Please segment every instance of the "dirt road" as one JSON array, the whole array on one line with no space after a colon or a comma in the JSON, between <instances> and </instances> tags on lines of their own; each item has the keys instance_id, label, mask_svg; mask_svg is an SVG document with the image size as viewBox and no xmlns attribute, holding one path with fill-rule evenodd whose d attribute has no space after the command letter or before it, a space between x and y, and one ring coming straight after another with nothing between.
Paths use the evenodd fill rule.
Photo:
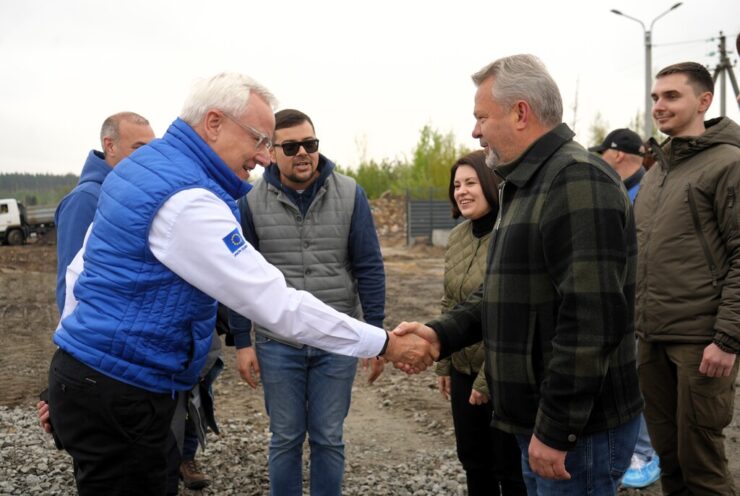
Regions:
<instances>
[{"instance_id":1,"label":"dirt road","mask_svg":"<svg viewBox=\"0 0 740 496\"><path fill-rule=\"evenodd\" d=\"M414 473L423 473L422 468L412 466L422 453L444 453L448 462L428 469L442 473L442 478L460 482L461 473L454 456L454 440L448 406L436 391L435 378L431 372L409 378L388 366L382 377L372 386L367 386L361 372L355 383L352 408L346 424L347 459L346 494L382 494L374 490L372 481L392 478L388 470L409 470ZM30 245L17 247L0 246L0 406L21 406L33 417L37 393L45 387L49 360L54 350L51 335L58 317L54 297L56 259L54 246ZM212 472L223 474L207 494L259 494L266 481L266 420L260 390L254 391L238 378L233 366L233 350L227 348L225 355L227 368L216 384L217 408L223 431L222 439L239 442L233 438L235 432L259 432L261 442L244 444L243 449L234 450L218 439L202 459ZM402 320L426 320L437 314L441 294L442 250L424 247L383 247L388 281L387 326L394 326ZM737 483L740 488L740 400L737 400L734 420L727 432L728 457ZM221 485L226 477L258 484L254 492L225 490ZM16 457L0 458L8 463L23 464L23 452L19 448ZM433 494L456 494L451 488L448 493L443 487ZM655 486L642 494L660 494ZM227 454L235 459L221 466ZM402 494L395 490L383 494Z\"/></svg>"}]
</instances>

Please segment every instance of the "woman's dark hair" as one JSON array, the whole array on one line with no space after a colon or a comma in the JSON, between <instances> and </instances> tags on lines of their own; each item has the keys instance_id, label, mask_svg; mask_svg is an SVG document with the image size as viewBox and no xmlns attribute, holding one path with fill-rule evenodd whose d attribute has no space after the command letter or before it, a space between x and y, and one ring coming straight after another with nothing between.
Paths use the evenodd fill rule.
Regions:
<instances>
[{"instance_id":1,"label":"woman's dark hair","mask_svg":"<svg viewBox=\"0 0 740 496\"><path fill-rule=\"evenodd\" d=\"M454 183L456 171L460 165L466 165L471 166L475 170L483 192L484 196L489 204L494 215L497 214L499 205L498 200L498 181L493 172L485 163L485 150L478 150L462 157L455 162L450 171L450 179L448 191L449 197L452 207L452 216L455 220L462 215L458 207L454 197L455 188Z\"/></svg>"}]
</instances>

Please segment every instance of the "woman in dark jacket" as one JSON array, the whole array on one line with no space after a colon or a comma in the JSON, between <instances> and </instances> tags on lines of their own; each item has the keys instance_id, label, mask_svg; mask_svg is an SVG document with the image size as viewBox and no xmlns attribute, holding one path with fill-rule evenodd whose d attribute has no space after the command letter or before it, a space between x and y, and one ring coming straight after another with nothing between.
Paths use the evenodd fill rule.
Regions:
<instances>
[{"instance_id":1,"label":"woman in dark jacket","mask_svg":"<svg viewBox=\"0 0 740 496\"><path fill-rule=\"evenodd\" d=\"M438 386L443 396L451 401L458 456L465 470L469 495L527 495L521 473L521 453L514 437L490 426L492 411L484 371L485 350L482 342L478 342L437 363ZM492 171L485 165L485 153L481 150L462 157L452 166L449 189L453 218L465 217L465 221L455 227L450 234L445 256L444 295L442 301L442 313L447 311L464 300L482 284L486 268L487 253L498 210L497 184Z\"/></svg>"}]
</instances>

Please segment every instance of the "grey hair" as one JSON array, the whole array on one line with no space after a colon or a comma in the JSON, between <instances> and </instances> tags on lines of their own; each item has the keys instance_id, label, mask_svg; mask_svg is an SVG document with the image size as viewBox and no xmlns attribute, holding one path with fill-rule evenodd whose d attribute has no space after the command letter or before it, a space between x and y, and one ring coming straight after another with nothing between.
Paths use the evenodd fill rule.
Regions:
<instances>
[{"instance_id":1,"label":"grey hair","mask_svg":"<svg viewBox=\"0 0 740 496\"><path fill-rule=\"evenodd\" d=\"M487 65L471 76L477 87L490 77L495 77L491 95L504 106L510 107L518 100L524 100L529 104L538 120L545 125L554 127L562 122L563 106L560 91L543 63L536 56L528 54L520 54L499 59Z\"/></svg>"},{"instance_id":2,"label":"grey hair","mask_svg":"<svg viewBox=\"0 0 740 496\"><path fill-rule=\"evenodd\" d=\"M210 109L217 109L235 116L241 116L247 105L249 97L253 92L265 100L273 110L277 107L277 100L269 90L248 76L237 73L221 73L206 80L202 80L195 84L192 91L184 103L180 118L192 126L200 123Z\"/></svg>"},{"instance_id":3,"label":"grey hair","mask_svg":"<svg viewBox=\"0 0 740 496\"><path fill-rule=\"evenodd\" d=\"M126 111L114 114L106 118L102 125L100 133L100 140L103 150L105 149L104 138L109 138L116 143L120 137L120 122L125 120L137 125L150 125L149 121L141 115L133 112Z\"/></svg>"}]
</instances>

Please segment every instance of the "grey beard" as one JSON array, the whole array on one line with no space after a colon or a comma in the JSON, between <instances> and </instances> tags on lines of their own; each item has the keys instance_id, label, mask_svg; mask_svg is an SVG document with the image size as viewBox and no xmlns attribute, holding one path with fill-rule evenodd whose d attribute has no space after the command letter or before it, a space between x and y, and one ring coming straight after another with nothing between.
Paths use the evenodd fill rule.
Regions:
<instances>
[{"instance_id":1,"label":"grey beard","mask_svg":"<svg viewBox=\"0 0 740 496\"><path fill-rule=\"evenodd\" d=\"M486 152L485 162L487 166L491 169L493 169L499 164L500 160L499 156L493 149L489 147L487 154Z\"/></svg>"}]
</instances>

